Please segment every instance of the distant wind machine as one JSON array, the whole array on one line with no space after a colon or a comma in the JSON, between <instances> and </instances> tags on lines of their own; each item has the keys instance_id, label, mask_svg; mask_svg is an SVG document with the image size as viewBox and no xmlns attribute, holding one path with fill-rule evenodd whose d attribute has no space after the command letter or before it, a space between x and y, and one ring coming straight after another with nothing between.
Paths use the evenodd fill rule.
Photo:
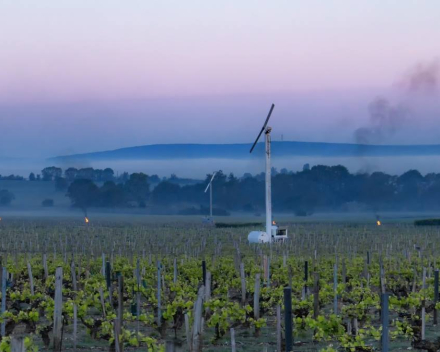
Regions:
<instances>
[{"instance_id":1,"label":"distant wind machine","mask_svg":"<svg viewBox=\"0 0 440 352\"><path fill-rule=\"evenodd\" d=\"M210 191L210 216L204 219L203 221L206 223L213 223L213 189L212 191L214 177L216 176L217 172L218 171L214 172L209 183L208 184L204 192L206 193L209 187Z\"/></svg>"},{"instance_id":2,"label":"distant wind machine","mask_svg":"<svg viewBox=\"0 0 440 352\"><path fill-rule=\"evenodd\" d=\"M254 143L250 151L251 154L264 131L265 137L265 149L266 159L265 182L265 191L266 195L265 199L266 209L266 231L253 231L248 234L248 241L251 243L264 243L280 241L284 241L288 236L286 227L280 228L276 225L272 218L271 189L271 138L270 134L273 129L267 125L275 106L273 103L263 126Z\"/></svg>"}]
</instances>

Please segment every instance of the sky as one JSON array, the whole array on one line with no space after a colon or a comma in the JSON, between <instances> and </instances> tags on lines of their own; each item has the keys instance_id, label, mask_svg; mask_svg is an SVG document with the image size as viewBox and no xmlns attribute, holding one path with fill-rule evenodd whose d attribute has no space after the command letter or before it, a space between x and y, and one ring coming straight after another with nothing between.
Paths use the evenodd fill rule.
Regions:
<instances>
[{"instance_id":1,"label":"sky","mask_svg":"<svg viewBox=\"0 0 440 352\"><path fill-rule=\"evenodd\" d=\"M358 128L365 128L374 143L440 143L440 135L437 131L440 108L438 90L432 94L414 94L404 87L406 78L421 66L425 68L438 62L440 55L440 2L436 0L302 1L285 0L273 1L244 0L240 1L182 1L46 0L42 1L0 0L0 157L46 157L157 143L211 143L253 142L272 102L276 105L272 121L274 139L337 142L356 142ZM384 129L372 120L369 108L378 96L385 96L390 105L390 116L402 105L409 111L404 118L385 122Z\"/></svg>"}]
</instances>

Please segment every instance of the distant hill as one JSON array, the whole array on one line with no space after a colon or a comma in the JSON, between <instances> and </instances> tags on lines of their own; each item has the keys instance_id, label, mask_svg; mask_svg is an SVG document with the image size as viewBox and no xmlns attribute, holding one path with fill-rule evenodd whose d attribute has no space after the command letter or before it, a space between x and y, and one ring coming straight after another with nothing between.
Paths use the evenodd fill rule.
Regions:
<instances>
[{"instance_id":1,"label":"distant hill","mask_svg":"<svg viewBox=\"0 0 440 352\"><path fill-rule=\"evenodd\" d=\"M246 159L264 154L264 143L259 143L252 155L248 154L252 144L159 144L131 147L108 151L54 157L47 160L54 162L95 161L118 160L198 159L207 158ZM274 157L302 156L337 157L384 156L417 156L440 155L440 145L369 145L334 143L306 142L276 141L271 143Z\"/></svg>"}]
</instances>

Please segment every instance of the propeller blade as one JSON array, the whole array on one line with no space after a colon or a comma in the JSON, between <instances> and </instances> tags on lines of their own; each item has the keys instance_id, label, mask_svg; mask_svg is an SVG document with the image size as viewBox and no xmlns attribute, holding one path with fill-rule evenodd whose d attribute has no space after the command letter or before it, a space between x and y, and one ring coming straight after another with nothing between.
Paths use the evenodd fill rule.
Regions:
<instances>
[{"instance_id":1,"label":"propeller blade","mask_svg":"<svg viewBox=\"0 0 440 352\"><path fill-rule=\"evenodd\" d=\"M213 182L215 176L217 172L217 171L213 173L212 177L205 190L204 193L206 193L212 183L212 180Z\"/></svg>"},{"instance_id":2,"label":"propeller blade","mask_svg":"<svg viewBox=\"0 0 440 352\"><path fill-rule=\"evenodd\" d=\"M264 127L263 127L260 132L251 149L250 148L250 152L251 154L258 141L260 137L264 130Z\"/></svg>"},{"instance_id":3,"label":"propeller blade","mask_svg":"<svg viewBox=\"0 0 440 352\"><path fill-rule=\"evenodd\" d=\"M213 181L215 176L217 172L218 171L214 172L210 181L211 184L212 182Z\"/></svg>"},{"instance_id":4,"label":"propeller blade","mask_svg":"<svg viewBox=\"0 0 440 352\"><path fill-rule=\"evenodd\" d=\"M272 104L270 110L263 126L254 143L250 151L251 154L253 150L258 142L261 135L265 129L267 125L272 113L274 108L274 104Z\"/></svg>"}]
</instances>

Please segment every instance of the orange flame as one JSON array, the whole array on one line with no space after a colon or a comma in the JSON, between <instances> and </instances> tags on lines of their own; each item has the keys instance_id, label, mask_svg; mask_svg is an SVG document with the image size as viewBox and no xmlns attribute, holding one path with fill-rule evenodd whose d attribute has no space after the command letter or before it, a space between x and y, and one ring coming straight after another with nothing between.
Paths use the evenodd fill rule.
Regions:
<instances>
[{"instance_id":1,"label":"orange flame","mask_svg":"<svg viewBox=\"0 0 440 352\"><path fill-rule=\"evenodd\" d=\"M85 223L89 223L89 221L88 217L85 217Z\"/></svg>"},{"instance_id":2,"label":"orange flame","mask_svg":"<svg viewBox=\"0 0 440 352\"><path fill-rule=\"evenodd\" d=\"M276 222L274 221L272 221L272 225L276 225Z\"/></svg>"},{"instance_id":3,"label":"orange flame","mask_svg":"<svg viewBox=\"0 0 440 352\"><path fill-rule=\"evenodd\" d=\"M377 220L377 226L381 226L381 221Z\"/></svg>"}]
</instances>

